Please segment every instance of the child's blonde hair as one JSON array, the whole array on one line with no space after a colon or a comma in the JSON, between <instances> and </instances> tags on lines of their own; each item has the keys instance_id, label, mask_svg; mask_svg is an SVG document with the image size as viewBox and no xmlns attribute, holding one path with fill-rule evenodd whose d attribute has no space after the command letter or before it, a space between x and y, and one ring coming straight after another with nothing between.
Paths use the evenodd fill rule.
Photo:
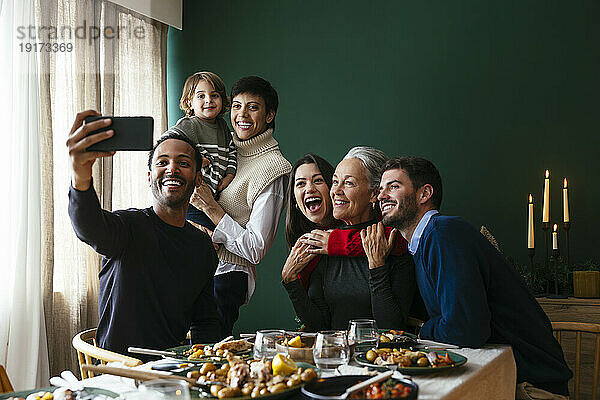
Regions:
<instances>
[{"instance_id":1,"label":"child's blonde hair","mask_svg":"<svg viewBox=\"0 0 600 400\"><path fill-rule=\"evenodd\" d=\"M222 109L217 117L220 117L228 111L230 106L230 101L227 95L225 85L222 79L217 75L211 72L205 71L195 73L187 78L184 84L182 94L179 105L180 109L183 110L188 117L194 115L193 109L191 109L191 100L194 95L195 89L199 82L203 80L211 84L215 90L218 92L222 99Z\"/></svg>"}]
</instances>

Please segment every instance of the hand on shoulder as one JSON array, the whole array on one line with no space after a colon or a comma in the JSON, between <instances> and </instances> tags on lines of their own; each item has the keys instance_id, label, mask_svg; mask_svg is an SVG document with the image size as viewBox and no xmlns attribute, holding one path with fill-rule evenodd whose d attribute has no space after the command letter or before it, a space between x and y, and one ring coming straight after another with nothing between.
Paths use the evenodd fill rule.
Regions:
<instances>
[{"instance_id":1,"label":"hand on shoulder","mask_svg":"<svg viewBox=\"0 0 600 400\"><path fill-rule=\"evenodd\" d=\"M385 229L381 221L379 223L369 226L360 232L363 247L369 262L369 269L374 269L385 265L387 255L388 255L394 245L397 233L397 229L393 229L388 239L385 235Z\"/></svg>"}]
</instances>

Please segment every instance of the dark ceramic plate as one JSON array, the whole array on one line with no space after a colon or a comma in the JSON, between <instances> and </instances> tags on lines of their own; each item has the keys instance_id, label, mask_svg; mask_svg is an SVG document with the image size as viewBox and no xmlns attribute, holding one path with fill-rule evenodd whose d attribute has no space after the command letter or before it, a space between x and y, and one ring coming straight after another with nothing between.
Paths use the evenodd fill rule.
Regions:
<instances>
[{"instance_id":1,"label":"dark ceramic plate","mask_svg":"<svg viewBox=\"0 0 600 400\"><path fill-rule=\"evenodd\" d=\"M260 399L264 399L275 400L285 398L299 393L303 385L299 385L279 392L260 396ZM215 399L215 397L211 395L208 388L205 390L200 390L193 388L190 390L191 398L202 398ZM317 371L318 376L320 371L320 370L312 365L304 362L296 362L297 367L300 367L304 369L311 368ZM186 376L189 371L198 370L200 366L192 367L180 371L174 373L181 376ZM251 400L251 396L240 396L238 397L232 397L231 400ZM314 380L320 379L318 377Z\"/></svg>"},{"instance_id":2,"label":"dark ceramic plate","mask_svg":"<svg viewBox=\"0 0 600 400\"><path fill-rule=\"evenodd\" d=\"M19 398L17 397L25 398L29 395L33 393L40 392L53 392L58 388L54 387L48 387L39 389L25 391L10 393L4 393L0 394L0 399L8 399L12 397ZM89 387L85 387L85 393L92 395L97 395L99 399L103 397L100 396L104 396L108 398L116 398L120 396L118 394L104 389Z\"/></svg>"},{"instance_id":3,"label":"dark ceramic plate","mask_svg":"<svg viewBox=\"0 0 600 400\"><path fill-rule=\"evenodd\" d=\"M170 351L174 352L178 355L174 357L168 357L169 359L173 359L181 361L190 362L226 362L226 358L218 356L206 356L199 359L188 360L184 353L192 347L192 345L183 345L166 349L166 351ZM246 359L250 357L252 353L252 348L242 352L232 352L241 358ZM211 346L213 344L206 344Z\"/></svg>"},{"instance_id":4,"label":"dark ceramic plate","mask_svg":"<svg viewBox=\"0 0 600 400\"><path fill-rule=\"evenodd\" d=\"M406 349L411 348L415 348L418 344L417 340L411 336L405 334L403 335L394 335L394 339L390 342L386 342L378 341L377 348L392 348L390 349L399 348L404 348Z\"/></svg>"},{"instance_id":5,"label":"dark ceramic plate","mask_svg":"<svg viewBox=\"0 0 600 400\"><path fill-rule=\"evenodd\" d=\"M367 379L370 377L363 375L346 375L327 378L320 378L306 384L301 390L304 396L316 400L336 400L341 399L341 394L343 394L347 388L359 382ZM400 379L390 378L395 381L412 388L412 392L406 397L403 399L417 399L418 393L418 387L415 383L408 379Z\"/></svg>"},{"instance_id":6,"label":"dark ceramic plate","mask_svg":"<svg viewBox=\"0 0 600 400\"><path fill-rule=\"evenodd\" d=\"M437 367L398 367L397 370L404 374L410 375L425 374L455 369L463 365L467 362L467 358L461 355L448 351L434 351L441 355L448 353L449 357L454 361L453 365ZM366 358L366 354L356 354L354 358L358 364L373 368L386 370L387 367L371 363Z\"/></svg>"}]
</instances>

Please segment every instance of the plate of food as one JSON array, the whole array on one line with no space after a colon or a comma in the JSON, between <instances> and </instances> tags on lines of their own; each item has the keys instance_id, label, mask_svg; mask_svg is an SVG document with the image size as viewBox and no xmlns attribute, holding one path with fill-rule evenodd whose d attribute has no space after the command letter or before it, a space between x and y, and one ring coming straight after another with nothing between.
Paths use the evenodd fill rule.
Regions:
<instances>
[{"instance_id":1,"label":"plate of food","mask_svg":"<svg viewBox=\"0 0 600 400\"><path fill-rule=\"evenodd\" d=\"M346 375L327 378L322 378L316 379L306 384L301 390L305 397L316 400L341 400L345 390L351 386L367 379L364 375ZM375 383L362 390L350 394L349 399L390 399L394 398L411 399L417 399L418 393L418 386L409 379L402 379L390 378L382 382Z\"/></svg>"},{"instance_id":2,"label":"plate of food","mask_svg":"<svg viewBox=\"0 0 600 400\"><path fill-rule=\"evenodd\" d=\"M395 368L402 373L410 375L431 373L460 367L467 362L467 358L461 355L447 351L431 351L425 352L417 350L402 349L396 348L392 349L386 348L373 348L367 352L355 355L354 359L358 364L375 368Z\"/></svg>"},{"instance_id":3,"label":"plate of food","mask_svg":"<svg viewBox=\"0 0 600 400\"><path fill-rule=\"evenodd\" d=\"M63 400L72 399L74 400L88 396L94 395L94 399L108 399L119 398L118 394L104 389L89 387L85 387L82 392L72 392L69 390L65 390L55 387L49 387L40 389L10 393L4 393L0 394L0 399L29 400Z\"/></svg>"},{"instance_id":4,"label":"plate of food","mask_svg":"<svg viewBox=\"0 0 600 400\"><path fill-rule=\"evenodd\" d=\"M378 339L377 348L413 348L418 345L418 341L416 336L412 334L402 331L388 330L390 331L386 331L380 332Z\"/></svg>"},{"instance_id":5,"label":"plate of food","mask_svg":"<svg viewBox=\"0 0 600 400\"><path fill-rule=\"evenodd\" d=\"M214 345L210 344L199 344L178 346L165 350L175 354L168 357L170 358L181 361L202 362L226 362L228 353L244 358L250 358L253 344L244 339L228 341Z\"/></svg>"},{"instance_id":6,"label":"plate of food","mask_svg":"<svg viewBox=\"0 0 600 400\"><path fill-rule=\"evenodd\" d=\"M313 349L315 341L315 335L304 335L300 333L294 335L289 341L286 338L283 343L276 343L276 350L283 353L287 352L290 358L297 362L302 362L314 364L313 353Z\"/></svg>"},{"instance_id":7,"label":"plate of food","mask_svg":"<svg viewBox=\"0 0 600 400\"><path fill-rule=\"evenodd\" d=\"M279 398L285 397L298 392L304 384L318 378L318 369L309 364L300 362L296 363L282 354L278 354L272 361L260 360L244 360L238 357L230 355L227 363L220 365L209 363L188 368L176 373L176 374L197 380L200 390L192 389L192 397L205 398L220 398L231 397L237 400L245 400L257 397L273 400Z\"/></svg>"}]
</instances>

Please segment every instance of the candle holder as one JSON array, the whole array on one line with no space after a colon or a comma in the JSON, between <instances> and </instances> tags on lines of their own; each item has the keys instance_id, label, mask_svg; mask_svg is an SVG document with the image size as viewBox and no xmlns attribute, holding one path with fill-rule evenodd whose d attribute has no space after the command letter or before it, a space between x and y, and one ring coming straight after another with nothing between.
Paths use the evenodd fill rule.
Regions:
<instances>
[{"instance_id":1,"label":"candle holder","mask_svg":"<svg viewBox=\"0 0 600 400\"><path fill-rule=\"evenodd\" d=\"M552 252L552 256L554 267L554 294L551 294L547 296L548 298L557 299L563 299L567 298L567 296L561 295L559 293L558 280L558 257L560 253L558 249L553 249Z\"/></svg>"},{"instance_id":2,"label":"candle holder","mask_svg":"<svg viewBox=\"0 0 600 400\"><path fill-rule=\"evenodd\" d=\"M548 222L543 222L542 224L542 228L544 232L545 252L545 259L544 263L546 271L547 270L549 270L549 235L550 223Z\"/></svg>"},{"instance_id":3,"label":"candle holder","mask_svg":"<svg viewBox=\"0 0 600 400\"><path fill-rule=\"evenodd\" d=\"M528 254L530 262L530 287L532 291L533 292L534 292L535 284L535 268L534 264L535 248L528 248ZM538 293L534 293L535 297L544 297L545 295L546 294Z\"/></svg>"},{"instance_id":4,"label":"candle holder","mask_svg":"<svg viewBox=\"0 0 600 400\"><path fill-rule=\"evenodd\" d=\"M567 266L570 266L570 261L569 242L569 236L570 222L563 222L563 227L565 232L566 250L566 262Z\"/></svg>"}]
</instances>

